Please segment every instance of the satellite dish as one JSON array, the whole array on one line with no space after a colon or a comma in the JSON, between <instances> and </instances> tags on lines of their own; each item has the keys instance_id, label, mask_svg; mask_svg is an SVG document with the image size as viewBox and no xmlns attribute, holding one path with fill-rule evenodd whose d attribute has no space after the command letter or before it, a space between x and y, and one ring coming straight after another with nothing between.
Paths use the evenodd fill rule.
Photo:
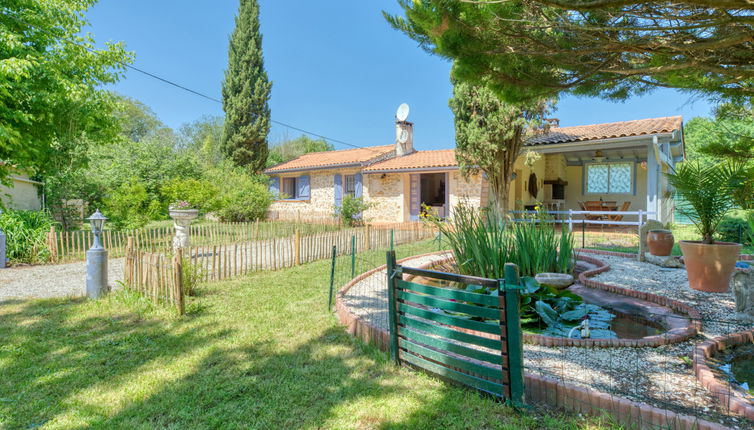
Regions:
<instances>
[{"instance_id":1,"label":"satellite dish","mask_svg":"<svg viewBox=\"0 0 754 430\"><path fill-rule=\"evenodd\" d=\"M396 114L396 116L397 120L402 122L406 120L409 114L409 108L408 104L404 103L402 103L398 108Z\"/></svg>"}]
</instances>

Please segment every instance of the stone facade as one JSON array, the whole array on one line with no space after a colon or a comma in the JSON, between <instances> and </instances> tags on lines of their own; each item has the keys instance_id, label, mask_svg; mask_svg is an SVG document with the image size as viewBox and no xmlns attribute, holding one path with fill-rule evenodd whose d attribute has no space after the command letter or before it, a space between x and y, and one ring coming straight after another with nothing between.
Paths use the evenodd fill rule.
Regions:
<instances>
[{"instance_id":1,"label":"stone facade","mask_svg":"<svg viewBox=\"0 0 754 430\"><path fill-rule=\"evenodd\" d=\"M364 217L367 222L385 223L402 222L405 218L405 213L407 213L407 206L405 185L408 179L404 180L407 174L397 173L391 174L369 174L364 176L364 186L363 193L365 201L369 202L372 206L365 212Z\"/></svg>"},{"instance_id":2,"label":"stone facade","mask_svg":"<svg viewBox=\"0 0 754 430\"><path fill-rule=\"evenodd\" d=\"M482 203L482 179L481 174L470 175L468 179L464 179L459 171L452 171L449 175L450 179L449 190L449 202L451 209L459 204L464 203L473 207L480 207Z\"/></svg>"},{"instance_id":3,"label":"stone facade","mask_svg":"<svg viewBox=\"0 0 754 430\"><path fill-rule=\"evenodd\" d=\"M363 198L372 206L364 212L364 221L371 223L388 223L410 221L409 206L409 183L410 173L395 173L381 174L364 174L362 181ZM310 176L310 200L277 200L269 208L270 219L287 220L324 221L333 219L334 209L334 174L349 175L357 173L358 169L335 169L331 170L301 172ZM449 203L451 208L463 202L478 207L483 203L482 175L473 175L466 181L458 170L449 171ZM287 177L301 176L299 174L280 175L281 180Z\"/></svg>"},{"instance_id":4,"label":"stone facade","mask_svg":"<svg viewBox=\"0 0 754 430\"><path fill-rule=\"evenodd\" d=\"M310 177L310 198L306 200L280 200L273 202L269 209L269 218L283 220L329 221L333 219L334 213L334 174L349 175L357 173L359 169L334 169L330 170L312 171L280 175L281 183L283 178L300 176L305 174Z\"/></svg>"}]
</instances>

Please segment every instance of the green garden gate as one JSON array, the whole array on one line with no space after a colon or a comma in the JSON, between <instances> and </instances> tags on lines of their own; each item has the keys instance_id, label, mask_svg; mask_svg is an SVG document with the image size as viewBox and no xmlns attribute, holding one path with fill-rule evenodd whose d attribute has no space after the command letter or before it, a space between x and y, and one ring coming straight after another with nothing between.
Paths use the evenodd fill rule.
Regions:
<instances>
[{"instance_id":1,"label":"green garden gate","mask_svg":"<svg viewBox=\"0 0 754 430\"><path fill-rule=\"evenodd\" d=\"M519 305L521 288L517 265L506 264L504 280L496 280L407 267L396 264L395 253L391 250L387 255L390 345L391 358L398 364L406 363L505 400L515 406L523 405L524 392L523 377L523 348ZM421 284L404 280L404 275L447 281L487 288L492 294L481 294L456 288L446 288Z\"/></svg>"}]
</instances>

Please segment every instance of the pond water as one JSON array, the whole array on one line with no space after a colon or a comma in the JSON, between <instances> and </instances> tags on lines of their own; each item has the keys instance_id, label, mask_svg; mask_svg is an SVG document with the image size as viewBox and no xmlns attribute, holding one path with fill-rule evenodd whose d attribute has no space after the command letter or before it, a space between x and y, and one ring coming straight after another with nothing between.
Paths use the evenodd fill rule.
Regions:
<instances>
[{"instance_id":1,"label":"pond water","mask_svg":"<svg viewBox=\"0 0 754 430\"><path fill-rule=\"evenodd\" d=\"M629 314L617 311L608 307L601 306L598 302L585 300L584 303L588 303L599 306L604 310L613 315L607 330L592 330L590 337L594 339L609 338L636 339L660 334L666 331L665 327L661 324L650 320L639 314ZM421 277L416 277L412 282L428 285L460 289L466 289L467 285L461 284L455 282ZM551 332L544 333L547 327L543 322L540 327L522 327L525 332L559 336ZM570 328L578 323L578 321L572 323L564 322L567 326L566 328ZM565 337L564 333L558 337ZM578 329L574 332L578 333Z\"/></svg>"},{"instance_id":2,"label":"pond water","mask_svg":"<svg viewBox=\"0 0 754 430\"><path fill-rule=\"evenodd\" d=\"M732 380L731 382L735 382L751 395L754 396L754 345L742 345L734 348L730 353L725 355L724 360L727 363L720 367Z\"/></svg>"}]
</instances>

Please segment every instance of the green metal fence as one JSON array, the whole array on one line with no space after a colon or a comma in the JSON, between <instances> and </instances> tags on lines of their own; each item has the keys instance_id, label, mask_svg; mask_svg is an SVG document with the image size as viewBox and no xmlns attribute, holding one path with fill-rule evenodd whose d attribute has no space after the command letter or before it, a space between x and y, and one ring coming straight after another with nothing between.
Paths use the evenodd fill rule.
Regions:
<instances>
[{"instance_id":1,"label":"green metal fence","mask_svg":"<svg viewBox=\"0 0 754 430\"><path fill-rule=\"evenodd\" d=\"M397 265L394 250L387 254L389 325L392 359L397 363L407 363L437 375L501 398L516 406L523 404L524 389L523 380L523 347L519 308L521 283L515 264L506 264L504 281L413 268ZM482 294L452 287L426 285L438 280L486 290L491 294ZM404 276L422 278L431 282L421 283L404 280Z\"/></svg>"}]
</instances>

